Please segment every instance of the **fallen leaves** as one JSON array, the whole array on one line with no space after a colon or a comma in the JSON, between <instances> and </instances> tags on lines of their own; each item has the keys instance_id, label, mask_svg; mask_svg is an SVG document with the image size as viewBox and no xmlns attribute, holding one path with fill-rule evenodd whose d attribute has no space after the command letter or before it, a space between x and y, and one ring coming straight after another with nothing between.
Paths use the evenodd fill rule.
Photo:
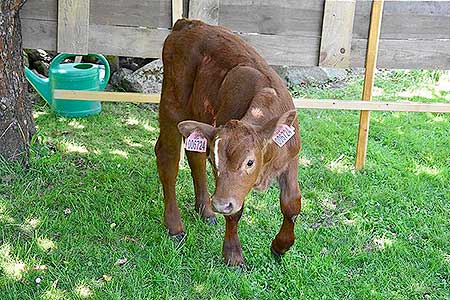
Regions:
<instances>
[{"instance_id":1,"label":"fallen leaves","mask_svg":"<svg viewBox=\"0 0 450 300\"><path fill-rule=\"evenodd\" d=\"M128 259L124 257L125 258L121 258L117 259L117 260L114 265L116 266L120 266L120 267L124 265L128 262Z\"/></svg>"},{"instance_id":2,"label":"fallen leaves","mask_svg":"<svg viewBox=\"0 0 450 300\"><path fill-rule=\"evenodd\" d=\"M104 280L104 281L108 282L112 280L112 276L104 274L102 277Z\"/></svg>"},{"instance_id":3,"label":"fallen leaves","mask_svg":"<svg viewBox=\"0 0 450 300\"><path fill-rule=\"evenodd\" d=\"M138 241L138 239L130 236L124 236L123 239L125 241L134 242L132 243L137 243Z\"/></svg>"},{"instance_id":4,"label":"fallen leaves","mask_svg":"<svg viewBox=\"0 0 450 300\"><path fill-rule=\"evenodd\" d=\"M49 268L45 265L35 265L33 268L33 270L38 271L43 271L48 269Z\"/></svg>"}]
</instances>

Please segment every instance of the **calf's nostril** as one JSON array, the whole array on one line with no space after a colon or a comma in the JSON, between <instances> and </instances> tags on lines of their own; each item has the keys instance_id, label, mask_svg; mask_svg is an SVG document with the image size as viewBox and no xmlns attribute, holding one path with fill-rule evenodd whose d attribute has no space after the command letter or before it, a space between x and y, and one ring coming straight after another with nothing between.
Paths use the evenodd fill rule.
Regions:
<instances>
[{"instance_id":1,"label":"calf's nostril","mask_svg":"<svg viewBox=\"0 0 450 300\"><path fill-rule=\"evenodd\" d=\"M224 207L224 212L227 213L231 212L233 209L233 205L230 201L230 203Z\"/></svg>"}]
</instances>

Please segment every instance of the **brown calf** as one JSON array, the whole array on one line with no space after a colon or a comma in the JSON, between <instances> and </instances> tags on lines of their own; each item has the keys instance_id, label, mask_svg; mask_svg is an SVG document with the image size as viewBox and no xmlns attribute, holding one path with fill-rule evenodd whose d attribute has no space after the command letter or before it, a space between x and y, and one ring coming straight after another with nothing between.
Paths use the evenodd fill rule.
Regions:
<instances>
[{"instance_id":1,"label":"brown calf","mask_svg":"<svg viewBox=\"0 0 450 300\"><path fill-rule=\"evenodd\" d=\"M225 215L226 229L223 247L223 255L227 264L234 265L244 264L241 246L237 232L237 225L242 213L245 198L252 188L266 189L273 178L277 178L280 186L280 203L284 219L280 230L271 245L273 254L280 255L287 251L294 242L294 222L301 209L301 196L297 178L298 156L301 145L297 117L290 94L280 78L253 48L225 28L208 25L200 21L183 19L177 21L172 32L165 41L163 51L164 79L159 114L160 134L156 147L157 163L164 194L164 220L170 234L180 241L184 236L184 230L176 200L175 187L182 136L195 143L207 142L208 148L205 152L186 151L195 188L195 208L206 221L216 224L214 211ZM207 187L206 166L207 153L214 170L216 188L211 200ZM282 134L292 134L293 129L295 133L282 147L273 141L274 134L283 140Z\"/></svg>"}]
</instances>

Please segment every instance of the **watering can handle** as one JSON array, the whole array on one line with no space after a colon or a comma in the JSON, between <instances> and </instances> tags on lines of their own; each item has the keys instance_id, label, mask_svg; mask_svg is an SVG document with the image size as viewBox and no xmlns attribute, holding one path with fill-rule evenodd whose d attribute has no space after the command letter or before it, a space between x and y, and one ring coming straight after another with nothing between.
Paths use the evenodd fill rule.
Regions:
<instances>
[{"instance_id":1,"label":"watering can handle","mask_svg":"<svg viewBox=\"0 0 450 300\"><path fill-rule=\"evenodd\" d=\"M105 67L105 74L104 78L100 81L100 89L103 90L106 86L109 80L110 76L110 68L109 63L105 57L103 55L99 54L88 54L88 56L92 56L96 57L102 62ZM61 63L64 59L71 57L78 56L74 54L62 53L61 53L54 58L50 64L50 68L55 67Z\"/></svg>"}]
</instances>

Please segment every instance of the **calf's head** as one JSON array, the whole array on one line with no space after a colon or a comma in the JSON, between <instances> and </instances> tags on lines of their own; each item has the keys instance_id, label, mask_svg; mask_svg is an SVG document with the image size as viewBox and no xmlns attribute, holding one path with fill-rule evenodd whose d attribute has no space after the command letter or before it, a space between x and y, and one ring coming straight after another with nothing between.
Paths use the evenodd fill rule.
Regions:
<instances>
[{"instance_id":1,"label":"calf's head","mask_svg":"<svg viewBox=\"0 0 450 300\"><path fill-rule=\"evenodd\" d=\"M292 125L296 118L296 114L295 110L291 110L269 121L262 126L253 125L244 121L232 120L217 128L207 124L191 120L180 122L178 126L180 132L184 137L188 137L195 132L201 134L208 140L210 160L213 166L215 177L215 190L212 200L212 208L217 212L226 215L232 215L238 212L242 209L245 198L252 188L260 175L264 165L263 157L269 143L272 143L272 137L276 129L283 124Z\"/></svg>"}]
</instances>

